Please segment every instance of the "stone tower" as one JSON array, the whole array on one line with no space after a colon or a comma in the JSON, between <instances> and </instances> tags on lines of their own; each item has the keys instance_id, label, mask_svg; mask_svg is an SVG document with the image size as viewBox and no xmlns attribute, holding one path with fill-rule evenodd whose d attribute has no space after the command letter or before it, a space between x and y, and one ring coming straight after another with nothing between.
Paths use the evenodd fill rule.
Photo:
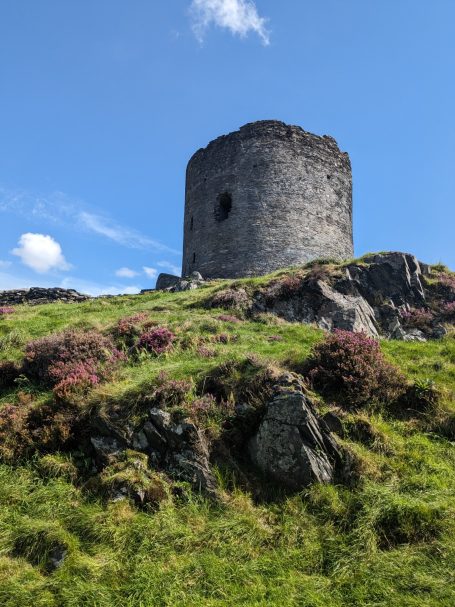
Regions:
<instances>
[{"instance_id":1,"label":"stone tower","mask_svg":"<svg viewBox=\"0 0 455 607\"><path fill-rule=\"evenodd\" d=\"M289 126L279 121L260 121L245 125L240 130L218 138L194 154L187 166L184 228L183 277L197 270L206 278L230 278L260 275L282 268L301 264L316 258L334 258L342 260L353 256L352 225L352 188L351 167L348 154L341 151L332 137L313 135L296 126Z\"/></svg>"}]
</instances>

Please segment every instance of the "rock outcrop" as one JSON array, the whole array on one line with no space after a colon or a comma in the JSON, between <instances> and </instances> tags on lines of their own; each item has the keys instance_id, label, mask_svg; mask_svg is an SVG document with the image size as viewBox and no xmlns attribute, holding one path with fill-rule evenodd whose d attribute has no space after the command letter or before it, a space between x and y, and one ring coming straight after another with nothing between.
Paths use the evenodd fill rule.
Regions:
<instances>
[{"instance_id":1,"label":"rock outcrop","mask_svg":"<svg viewBox=\"0 0 455 607\"><path fill-rule=\"evenodd\" d=\"M406 321L411 310L428 310L432 304L435 309L438 303L434 298L434 290L428 285L429 266L421 263L411 254L392 252L366 256L360 261L340 266L333 275L322 272L322 276L314 276L311 272L290 288L282 288L280 281L270 284L267 290L258 291L254 295L251 313L270 312L289 321L311 323L328 330L343 329L357 332L362 331L372 337L383 336L389 338L420 341L430 338L439 338L446 332L436 311L425 325L417 327ZM447 301L453 301L455 294L447 296Z\"/></svg>"},{"instance_id":2,"label":"rock outcrop","mask_svg":"<svg viewBox=\"0 0 455 607\"><path fill-rule=\"evenodd\" d=\"M195 489L211 494L215 492L216 482L209 465L209 452L207 442L203 433L194 423L186 419L177 422L173 421L170 412L157 408L151 408L145 421L134 429L120 420L98 417L91 421L90 442L98 468L101 469L109 463L122 457L126 450L131 449L147 455L151 468L166 472L172 479L188 481Z\"/></svg>"},{"instance_id":3,"label":"rock outcrop","mask_svg":"<svg viewBox=\"0 0 455 607\"><path fill-rule=\"evenodd\" d=\"M34 287L29 289L20 289L16 290L0 291L0 305L16 305L23 304L38 305L58 302L69 303L79 303L91 299L90 296L81 294L73 289L51 288L42 288Z\"/></svg>"},{"instance_id":4,"label":"rock outcrop","mask_svg":"<svg viewBox=\"0 0 455 607\"><path fill-rule=\"evenodd\" d=\"M255 434L251 439L248 446L249 453L254 464L267 476L276 483L292 490L299 490L314 482L329 483L335 480L337 471L341 468L343 457L342 451L323 419L318 416L310 399L300 390L289 387L278 392L266 406L265 413Z\"/></svg>"},{"instance_id":5,"label":"rock outcrop","mask_svg":"<svg viewBox=\"0 0 455 607\"><path fill-rule=\"evenodd\" d=\"M188 276L183 278L168 274L160 274L157 280L156 286L156 290L162 290L172 292L178 292L192 290L197 288L204 284L205 282L202 276L199 272L195 271Z\"/></svg>"}]
</instances>

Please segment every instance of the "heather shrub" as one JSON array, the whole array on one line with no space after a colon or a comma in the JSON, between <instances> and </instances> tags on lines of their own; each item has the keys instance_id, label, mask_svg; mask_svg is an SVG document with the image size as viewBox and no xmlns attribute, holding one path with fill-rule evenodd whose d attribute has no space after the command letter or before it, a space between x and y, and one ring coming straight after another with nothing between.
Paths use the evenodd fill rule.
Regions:
<instances>
[{"instance_id":1,"label":"heather shrub","mask_svg":"<svg viewBox=\"0 0 455 607\"><path fill-rule=\"evenodd\" d=\"M116 339L128 347L134 346L140 336L144 331L144 326L151 326L152 322L150 319L148 314L144 312L140 312L131 316L125 317L120 319L113 331L113 334Z\"/></svg>"},{"instance_id":2,"label":"heather shrub","mask_svg":"<svg viewBox=\"0 0 455 607\"><path fill-rule=\"evenodd\" d=\"M105 336L94 330L89 331L69 330L62 333L51 335L31 342L27 345L23 365L23 370L27 376L45 385L52 386L63 380L70 374L77 375L82 372L81 365L85 369L84 373L90 369L95 370L99 381L106 378L122 358L121 354L115 347L111 338Z\"/></svg>"},{"instance_id":3,"label":"heather shrub","mask_svg":"<svg viewBox=\"0 0 455 607\"><path fill-rule=\"evenodd\" d=\"M440 315L442 319L448 322L455 322L455 301L453 302L447 302L442 305L440 309Z\"/></svg>"},{"instance_id":4,"label":"heather shrub","mask_svg":"<svg viewBox=\"0 0 455 607\"><path fill-rule=\"evenodd\" d=\"M306 367L306 375L316 390L328 397L333 399L341 405L354 408L369 403L384 403L395 399L406 390L405 379L395 367L386 361L380 349L379 343L362 333L354 333L342 330L337 330L332 334L328 335L325 340L315 346Z\"/></svg>"},{"instance_id":5,"label":"heather shrub","mask_svg":"<svg viewBox=\"0 0 455 607\"><path fill-rule=\"evenodd\" d=\"M14 363L10 361L0 361L0 390L8 389L14 386L15 380L19 377L21 373L21 369Z\"/></svg>"},{"instance_id":6,"label":"heather shrub","mask_svg":"<svg viewBox=\"0 0 455 607\"><path fill-rule=\"evenodd\" d=\"M227 361L216 367L203 379L199 386L198 392L204 394L211 394L220 402L248 403L259 407L269 399L280 375L282 370L266 364L253 355L242 361Z\"/></svg>"},{"instance_id":7,"label":"heather shrub","mask_svg":"<svg viewBox=\"0 0 455 607\"><path fill-rule=\"evenodd\" d=\"M228 334L224 333L220 333L210 337L210 341L213 343L223 344L227 344L231 341L234 341L235 336L231 336Z\"/></svg>"},{"instance_id":8,"label":"heather shrub","mask_svg":"<svg viewBox=\"0 0 455 607\"><path fill-rule=\"evenodd\" d=\"M243 321L237 317L232 315L222 314L217 317L217 319L223 322L232 323L239 323Z\"/></svg>"},{"instance_id":9,"label":"heather shrub","mask_svg":"<svg viewBox=\"0 0 455 607\"><path fill-rule=\"evenodd\" d=\"M43 453L52 452L66 449L76 444L80 443L83 426L83 413L75 403L66 403L52 402L30 407L25 422L25 427L31 438L34 449Z\"/></svg>"},{"instance_id":10,"label":"heather shrub","mask_svg":"<svg viewBox=\"0 0 455 607\"><path fill-rule=\"evenodd\" d=\"M431 324L434 319L434 315L432 311L428 309L420 308L412 308L409 310L401 310L400 313L403 325L406 327L422 329L428 328Z\"/></svg>"},{"instance_id":11,"label":"heather shrub","mask_svg":"<svg viewBox=\"0 0 455 607\"><path fill-rule=\"evenodd\" d=\"M175 339L175 334L165 327L157 327L141 334L138 341L138 347L156 355L162 354L170 350Z\"/></svg>"},{"instance_id":12,"label":"heather shrub","mask_svg":"<svg viewBox=\"0 0 455 607\"><path fill-rule=\"evenodd\" d=\"M210 304L212 308L222 308L244 310L248 308L251 304L250 297L244 288L235 289L231 288L220 291L215 294L211 300Z\"/></svg>"},{"instance_id":13,"label":"heather shrub","mask_svg":"<svg viewBox=\"0 0 455 607\"><path fill-rule=\"evenodd\" d=\"M203 396L192 401L189 405L189 411L191 416L199 426L206 427L211 424L215 424L219 426L229 417L233 415L235 410L234 403L230 400L221 400L219 403L213 394L204 394Z\"/></svg>"},{"instance_id":14,"label":"heather shrub","mask_svg":"<svg viewBox=\"0 0 455 607\"><path fill-rule=\"evenodd\" d=\"M204 345L199 345L201 346L198 346L196 351L198 356L202 357L203 358L208 358L215 357L217 354L215 349L208 347Z\"/></svg>"},{"instance_id":15,"label":"heather shrub","mask_svg":"<svg viewBox=\"0 0 455 607\"><path fill-rule=\"evenodd\" d=\"M162 408L182 405L188 398L194 387L192 381L171 379L165 372L162 372L158 375L156 388L154 390L151 397L155 404Z\"/></svg>"},{"instance_id":16,"label":"heather shrub","mask_svg":"<svg viewBox=\"0 0 455 607\"><path fill-rule=\"evenodd\" d=\"M36 452L43 453L48 453L62 450L79 445L83 431L83 416L79 408L74 405L53 403L37 404L30 398L23 397L17 405L5 405L0 410L0 458L5 461L12 462Z\"/></svg>"},{"instance_id":17,"label":"heather shrub","mask_svg":"<svg viewBox=\"0 0 455 607\"><path fill-rule=\"evenodd\" d=\"M272 302L277 299L290 297L298 293L301 289L303 285L303 281L302 276L292 275L289 274L277 280L272 281L268 286L265 292L265 297L268 302Z\"/></svg>"},{"instance_id":18,"label":"heather shrub","mask_svg":"<svg viewBox=\"0 0 455 607\"><path fill-rule=\"evenodd\" d=\"M455 274L450 273L446 272L439 275L438 278L439 282L453 290L455 290Z\"/></svg>"},{"instance_id":19,"label":"heather shrub","mask_svg":"<svg viewBox=\"0 0 455 607\"><path fill-rule=\"evenodd\" d=\"M311 268L306 277L307 280L317 281L322 280L327 280L330 276L330 271L328 267L321 263L315 263Z\"/></svg>"},{"instance_id":20,"label":"heather shrub","mask_svg":"<svg viewBox=\"0 0 455 607\"><path fill-rule=\"evenodd\" d=\"M0 407L0 459L7 462L15 462L18 458L22 457L32 449L32 439L27 430L26 423L28 408L22 407L18 405L7 404Z\"/></svg>"},{"instance_id":21,"label":"heather shrub","mask_svg":"<svg viewBox=\"0 0 455 607\"><path fill-rule=\"evenodd\" d=\"M0 317L12 314L15 311L14 308L10 307L0 307Z\"/></svg>"},{"instance_id":22,"label":"heather shrub","mask_svg":"<svg viewBox=\"0 0 455 607\"><path fill-rule=\"evenodd\" d=\"M92 388L100 382L101 375L104 379L108 376L99 372L96 361L91 360L81 362L59 362L51 366L50 371L50 377L54 380L55 384L53 391L57 399L62 400L68 399L76 394L82 396L86 395Z\"/></svg>"}]
</instances>

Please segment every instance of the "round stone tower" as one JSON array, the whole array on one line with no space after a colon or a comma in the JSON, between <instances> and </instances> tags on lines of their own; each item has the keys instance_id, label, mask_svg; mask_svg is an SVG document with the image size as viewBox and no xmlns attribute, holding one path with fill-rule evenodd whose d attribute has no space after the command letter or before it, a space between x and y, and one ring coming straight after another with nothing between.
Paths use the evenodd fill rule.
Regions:
<instances>
[{"instance_id":1,"label":"round stone tower","mask_svg":"<svg viewBox=\"0 0 455 607\"><path fill-rule=\"evenodd\" d=\"M277 269L302 264L316 258L333 258L342 260L353 256L352 226L352 184L350 160L347 153L341 152L333 138L313 135L296 126L290 126L278 121L261 121L245 125L238 131L218 138L194 154L187 167L184 230L183 277L194 271L200 272L204 278L232 278L266 274Z\"/></svg>"}]
</instances>

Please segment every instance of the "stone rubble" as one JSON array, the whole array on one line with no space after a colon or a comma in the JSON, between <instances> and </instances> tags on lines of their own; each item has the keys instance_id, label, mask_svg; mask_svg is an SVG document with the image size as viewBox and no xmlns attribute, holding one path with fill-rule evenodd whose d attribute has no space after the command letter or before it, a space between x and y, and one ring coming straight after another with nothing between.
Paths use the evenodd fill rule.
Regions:
<instances>
[{"instance_id":1,"label":"stone rubble","mask_svg":"<svg viewBox=\"0 0 455 607\"><path fill-rule=\"evenodd\" d=\"M39 305L57 302L72 303L77 303L89 300L91 296L80 294L75 289L52 288L45 288L34 287L27 289L23 289L0 291L0 305L18 305L22 304Z\"/></svg>"}]
</instances>

